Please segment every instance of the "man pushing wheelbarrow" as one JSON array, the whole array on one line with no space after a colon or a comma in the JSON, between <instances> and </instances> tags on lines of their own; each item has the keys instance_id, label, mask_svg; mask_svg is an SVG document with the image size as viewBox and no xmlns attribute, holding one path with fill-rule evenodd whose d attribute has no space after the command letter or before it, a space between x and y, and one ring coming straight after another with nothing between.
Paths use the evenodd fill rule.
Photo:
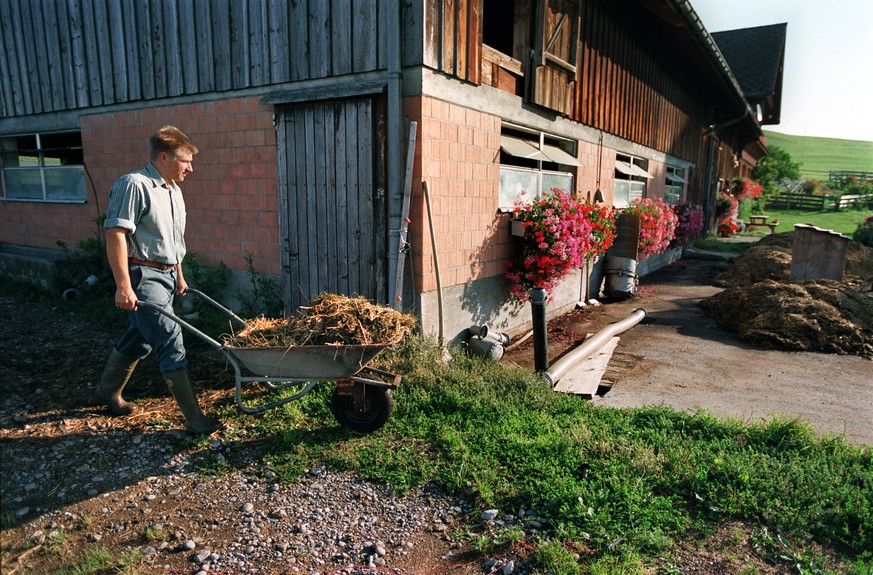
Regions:
<instances>
[{"instance_id":1,"label":"man pushing wheelbarrow","mask_svg":"<svg viewBox=\"0 0 873 575\"><path fill-rule=\"evenodd\" d=\"M135 407L123 398L122 393L139 361L154 352L162 375L185 419L185 430L194 435L210 434L222 428L223 424L202 414L188 376L188 365L180 325L153 308L137 309L137 301L147 301L171 312L174 295L184 295L188 288L181 265L186 252L184 236L186 221L185 205L179 184L193 172L192 161L198 149L182 131L172 126L165 126L150 137L150 161L146 167L118 178L111 188L105 223L108 261L116 284L115 305L129 312L127 329L112 350L96 391L96 401L106 404L113 415L128 415Z\"/></svg>"},{"instance_id":2,"label":"man pushing wheelbarrow","mask_svg":"<svg viewBox=\"0 0 873 575\"><path fill-rule=\"evenodd\" d=\"M106 220L108 260L116 283L115 305L129 312L127 329L111 352L96 392L97 401L106 405L113 415L129 415L135 407L121 395L139 361L154 352L163 377L184 416L186 430L193 435L210 434L222 428L221 423L202 414L189 380L181 327L185 327L225 356L236 372L236 404L245 413L254 414L302 397L321 381L337 382L330 406L340 425L358 432L371 432L383 425L394 407L391 392L399 383L399 376L367 365L383 349L397 342L413 328L415 320L390 308L370 305L365 299L321 294L295 318L259 319L248 323L198 290L188 287L181 266L185 253L185 206L178 183L191 173L196 147L179 129L167 125L151 137L151 162L142 170L120 177L111 188ZM190 291L240 323L245 329L221 343L174 315L173 299ZM273 392L300 385L304 389L289 397L257 406L245 405L242 395L242 385L257 382Z\"/></svg>"}]
</instances>

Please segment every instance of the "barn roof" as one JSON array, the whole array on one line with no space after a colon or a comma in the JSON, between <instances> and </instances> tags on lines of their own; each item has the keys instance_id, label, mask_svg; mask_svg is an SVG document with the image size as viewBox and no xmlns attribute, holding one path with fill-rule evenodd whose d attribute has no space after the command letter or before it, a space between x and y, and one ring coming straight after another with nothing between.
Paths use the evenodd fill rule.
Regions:
<instances>
[{"instance_id":1,"label":"barn roof","mask_svg":"<svg viewBox=\"0 0 873 575\"><path fill-rule=\"evenodd\" d=\"M748 101L754 105L761 105L764 113L764 123L778 123L781 106L781 96L787 24L782 23L770 25L717 32L711 34Z\"/></svg>"}]
</instances>

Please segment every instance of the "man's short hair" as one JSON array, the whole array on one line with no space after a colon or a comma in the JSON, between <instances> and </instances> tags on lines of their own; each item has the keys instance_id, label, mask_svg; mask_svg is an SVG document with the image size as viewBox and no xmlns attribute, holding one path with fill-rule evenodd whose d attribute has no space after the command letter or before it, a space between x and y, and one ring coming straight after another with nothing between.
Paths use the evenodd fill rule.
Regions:
<instances>
[{"instance_id":1,"label":"man's short hair","mask_svg":"<svg viewBox=\"0 0 873 575\"><path fill-rule=\"evenodd\" d=\"M168 125L158 130L150 139L151 159L155 160L161 152L175 153L179 149L186 149L190 151L192 155L197 153L198 149L185 133L174 126Z\"/></svg>"}]
</instances>

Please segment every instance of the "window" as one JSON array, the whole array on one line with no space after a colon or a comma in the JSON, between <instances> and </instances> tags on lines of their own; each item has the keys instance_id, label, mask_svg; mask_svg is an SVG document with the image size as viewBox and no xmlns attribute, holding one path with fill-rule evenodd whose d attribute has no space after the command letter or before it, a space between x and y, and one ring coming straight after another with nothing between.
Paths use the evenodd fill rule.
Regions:
<instances>
[{"instance_id":1,"label":"window","mask_svg":"<svg viewBox=\"0 0 873 575\"><path fill-rule=\"evenodd\" d=\"M571 192L575 191L573 170L580 165L575 156L575 142L540 132L504 125L501 133L499 209L504 212L513 209L516 201L524 199L530 200L556 187Z\"/></svg>"},{"instance_id":2,"label":"window","mask_svg":"<svg viewBox=\"0 0 873 575\"><path fill-rule=\"evenodd\" d=\"M508 56L518 58L517 47L515 43L515 24L516 8L514 0L483 0L483 16L482 39L483 43Z\"/></svg>"},{"instance_id":3,"label":"window","mask_svg":"<svg viewBox=\"0 0 873 575\"><path fill-rule=\"evenodd\" d=\"M644 159L617 153L615 169L615 182L613 203L616 208L628 207L633 200L645 197L646 187L646 180L653 177L645 170L648 166L648 161Z\"/></svg>"},{"instance_id":4,"label":"window","mask_svg":"<svg viewBox=\"0 0 873 575\"><path fill-rule=\"evenodd\" d=\"M682 202L684 198L685 183L687 184L686 169L668 165L666 169L665 196L665 202L669 204L678 204Z\"/></svg>"},{"instance_id":5,"label":"window","mask_svg":"<svg viewBox=\"0 0 873 575\"><path fill-rule=\"evenodd\" d=\"M3 198L10 200L69 202L84 202L86 198L85 178L81 137L80 132L62 132L60 133L32 134L0 138L0 170L2 174Z\"/></svg>"}]
</instances>

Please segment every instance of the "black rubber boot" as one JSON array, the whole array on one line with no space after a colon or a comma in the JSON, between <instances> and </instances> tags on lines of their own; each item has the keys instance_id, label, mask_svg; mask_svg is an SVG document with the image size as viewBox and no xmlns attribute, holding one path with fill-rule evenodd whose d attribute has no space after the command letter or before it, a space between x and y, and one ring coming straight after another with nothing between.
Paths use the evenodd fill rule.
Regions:
<instances>
[{"instance_id":1,"label":"black rubber boot","mask_svg":"<svg viewBox=\"0 0 873 575\"><path fill-rule=\"evenodd\" d=\"M186 431L193 435L208 435L223 428L222 424L216 420L204 416L200 409L186 370L182 370L164 376L166 384L176 401L185 419Z\"/></svg>"},{"instance_id":2,"label":"black rubber boot","mask_svg":"<svg viewBox=\"0 0 873 575\"><path fill-rule=\"evenodd\" d=\"M122 398L122 393L140 359L127 357L113 348L106 365L103 374L95 392L95 400L100 403L106 404L113 415L127 415L133 412L135 405L126 401Z\"/></svg>"}]
</instances>

